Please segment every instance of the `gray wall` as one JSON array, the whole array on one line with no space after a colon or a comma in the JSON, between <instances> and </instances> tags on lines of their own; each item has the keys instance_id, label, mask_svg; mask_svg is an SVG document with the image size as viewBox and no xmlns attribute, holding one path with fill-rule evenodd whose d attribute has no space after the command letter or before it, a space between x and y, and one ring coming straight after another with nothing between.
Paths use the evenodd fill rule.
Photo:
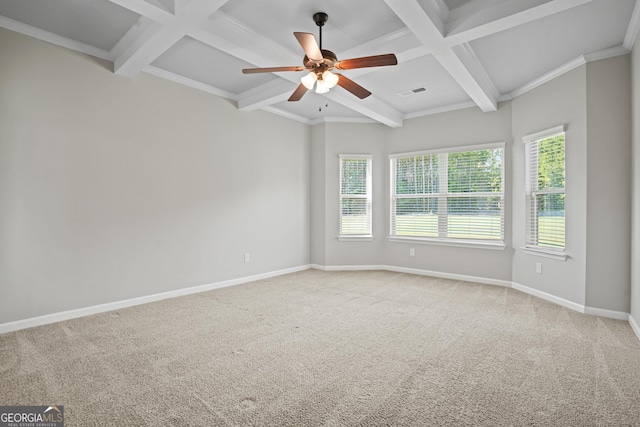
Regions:
<instances>
[{"instance_id":1,"label":"gray wall","mask_svg":"<svg viewBox=\"0 0 640 427\"><path fill-rule=\"evenodd\" d=\"M0 256L0 323L83 307L305 265L309 264L309 189L310 127L265 112L240 113L232 102L142 73L132 79L113 75L110 64L0 28ZM244 252L252 254L250 263L244 263Z\"/></svg>"},{"instance_id":2,"label":"gray wall","mask_svg":"<svg viewBox=\"0 0 640 427\"><path fill-rule=\"evenodd\" d=\"M631 97L629 88L630 76L630 55L625 55L605 60L588 63L586 67L587 87L587 253L586 264L586 305L621 312L630 312L630 265L631 193Z\"/></svg>"},{"instance_id":3,"label":"gray wall","mask_svg":"<svg viewBox=\"0 0 640 427\"><path fill-rule=\"evenodd\" d=\"M631 264L632 268L631 291L631 314L636 323L640 325L640 35L636 41L631 57L632 80L632 112L633 116L632 123L632 142L633 146L632 169L632 249L632 259Z\"/></svg>"},{"instance_id":4,"label":"gray wall","mask_svg":"<svg viewBox=\"0 0 640 427\"><path fill-rule=\"evenodd\" d=\"M326 123L325 128L325 147L324 158L326 175L325 180L326 197L325 212L327 220L324 238L326 250L326 266L377 265L381 263L381 254L382 244L386 236L384 227L387 222L384 217L385 194L383 190L385 159L383 155L384 151L384 135L387 129L385 125L373 124ZM339 154L372 154L372 231L374 240L365 242L359 241L339 241Z\"/></svg>"},{"instance_id":5,"label":"gray wall","mask_svg":"<svg viewBox=\"0 0 640 427\"><path fill-rule=\"evenodd\" d=\"M476 108L467 109L404 121L404 127L388 130L385 155L386 159L384 173L385 194L390 194L389 170L388 154L497 142L505 142L505 240L509 245L511 241L511 221L509 213L511 209L511 197L510 190L511 172L509 160L511 156L511 103L501 103L497 112L485 113ZM511 281L511 246L504 250L495 250L385 241L383 263L394 266L507 281ZM390 206L387 201L385 205L385 217L388 223ZM415 249L415 256L409 256L410 247Z\"/></svg>"},{"instance_id":6,"label":"gray wall","mask_svg":"<svg viewBox=\"0 0 640 427\"><path fill-rule=\"evenodd\" d=\"M326 238L327 233L326 220L326 197L325 193L326 183L326 162L325 158L326 144L326 139L325 124L312 126L311 131L310 170L310 224L311 228L310 233L310 260L312 264L323 266L326 265Z\"/></svg>"},{"instance_id":7,"label":"gray wall","mask_svg":"<svg viewBox=\"0 0 640 427\"><path fill-rule=\"evenodd\" d=\"M639 85L640 54L596 62L575 69L511 101L500 104L497 113L483 113L474 108L408 120L397 130L376 124L331 123L309 126L263 112L239 112L232 102L141 73L133 79L115 76L106 62L0 29L0 319L0 323L140 296L311 264L325 266L386 265L514 282L582 305L618 311L629 309L629 280L633 282L631 311L640 319L640 188ZM500 141L506 142L506 251L389 242L389 154ZM524 254L524 150L521 136L562 124L567 126L567 262ZM339 153L373 154L374 240L369 242L338 241ZM631 168L629 97L630 61L633 65L633 140L635 167ZM610 213L599 200L616 205L615 220L608 228L598 228ZM543 274L535 274L535 262L543 262ZM243 253L251 252L251 262L244 264ZM628 197L633 192L633 219ZM416 257L409 257L409 247L416 249Z\"/></svg>"},{"instance_id":8,"label":"gray wall","mask_svg":"<svg viewBox=\"0 0 640 427\"><path fill-rule=\"evenodd\" d=\"M513 115L513 151L512 162L513 180L512 184L513 204L513 243L514 253L512 266L514 282L582 305L585 303L585 289L587 205L587 146L586 67L582 66L557 78L514 99L512 103ZM566 125L566 197L565 201L566 213L566 250L570 257L565 261L554 260L525 253L522 249L525 244L525 148L522 137L528 134L554 127L562 124ZM535 262L542 262L542 274L536 273Z\"/></svg>"}]
</instances>

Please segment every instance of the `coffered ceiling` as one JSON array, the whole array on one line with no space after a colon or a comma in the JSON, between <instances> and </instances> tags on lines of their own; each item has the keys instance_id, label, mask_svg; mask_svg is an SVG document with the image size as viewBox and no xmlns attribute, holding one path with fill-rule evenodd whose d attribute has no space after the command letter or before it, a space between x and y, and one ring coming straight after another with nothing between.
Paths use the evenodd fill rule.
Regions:
<instances>
[{"instance_id":1,"label":"coffered ceiling","mask_svg":"<svg viewBox=\"0 0 640 427\"><path fill-rule=\"evenodd\" d=\"M402 126L405 119L451 110L475 106L486 112L495 111L498 101L510 99L586 62L629 53L640 27L640 11L634 0L219 0L0 0L0 26L113 62L113 73L128 77L148 73L233 100L241 111L262 109L310 124L329 121L379 122L392 127ZM305 72L288 72L245 75L242 68L302 65L303 51L293 35L293 31L319 33L311 17L318 11L327 12L329 19L323 30L323 48L332 50L341 59L395 52L398 66L346 70L344 74L374 94L361 100L338 86L321 95L310 91L298 102L286 101Z\"/></svg>"}]
</instances>

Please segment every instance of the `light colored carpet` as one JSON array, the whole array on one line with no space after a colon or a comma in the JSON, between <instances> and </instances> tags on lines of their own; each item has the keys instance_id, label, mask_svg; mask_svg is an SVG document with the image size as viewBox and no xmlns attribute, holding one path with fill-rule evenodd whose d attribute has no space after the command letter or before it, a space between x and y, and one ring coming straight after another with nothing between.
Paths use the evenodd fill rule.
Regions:
<instances>
[{"instance_id":1,"label":"light colored carpet","mask_svg":"<svg viewBox=\"0 0 640 427\"><path fill-rule=\"evenodd\" d=\"M626 322L583 315L511 289L381 271L353 272L326 272L310 270L275 278L0 335L0 405L65 405L66 426L120 425L133 426L235 426L254 425L313 426L440 425L483 426L526 425L607 426L640 425L640 343Z\"/></svg>"}]
</instances>

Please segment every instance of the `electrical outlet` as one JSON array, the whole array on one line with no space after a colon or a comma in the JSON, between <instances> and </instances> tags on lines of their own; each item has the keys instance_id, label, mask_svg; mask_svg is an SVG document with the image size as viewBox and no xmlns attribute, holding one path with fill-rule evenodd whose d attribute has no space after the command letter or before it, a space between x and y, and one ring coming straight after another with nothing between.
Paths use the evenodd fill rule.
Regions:
<instances>
[{"instance_id":1,"label":"electrical outlet","mask_svg":"<svg viewBox=\"0 0 640 427\"><path fill-rule=\"evenodd\" d=\"M244 262L246 263L250 262L250 253L245 253L244 256Z\"/></svg>"},{"instance_id":2,"label":"electrical outlet","mask_svg":"<svg viewBox=\"0 0 640 427\"><path fill-rule=\"evenodd\" d=\"M415 250L414 248L410 248L409 255L411 256L415 256Z\"/></svg>"},{"instance_id":3,"label":"electrical outlet","mask_svg":"<svg viewBox=\"0 0 640 427\"><path fill-rule=\"evenodd\" d=\"M542 264L540 263L536 263L536 273L537 273L541 274L542 272Z\"/></svg>"}]
</instances>

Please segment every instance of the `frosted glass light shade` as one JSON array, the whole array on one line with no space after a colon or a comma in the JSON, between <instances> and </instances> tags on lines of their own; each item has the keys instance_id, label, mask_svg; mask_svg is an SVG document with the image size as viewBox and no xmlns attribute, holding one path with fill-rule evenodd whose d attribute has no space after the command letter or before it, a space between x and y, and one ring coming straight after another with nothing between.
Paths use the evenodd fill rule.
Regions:
<instances>
[{"instance_id":1,"label":"frosted glass light shade","mask_svg":"<svg viewBox=\"0 0 640 427\"><path fill-rule=\"evenodd\" d=\"M338 82L339 78L338 75L334 74L328 70L326 70L322 75L322 79L326 84L329 89L335 87Z\"/></svg>"},{"instance_id":2,"label":"frosted glass light shade","mask_svg":"<svg viewBox=\"0 0 640 427\"><path fill-rule=\"evenodd\" d=\"M318 79L316 86L316 90L315 92L319 94L327 93L329 90L330 89L326 81L322 79L320 79L319 81Z\"/></svg>"},{"instance_id":3,"label":"frosted glass light shade","mask_svg":"<svg viewBox=\"0 0 640 427\"><path fill-rule=\"evenodd\" d=\"M301 83L309 90L313 89L314 84L316 81L318 77L317 76L314 72L311 72L301 78Z\"/></svg>"}]
</instances>

